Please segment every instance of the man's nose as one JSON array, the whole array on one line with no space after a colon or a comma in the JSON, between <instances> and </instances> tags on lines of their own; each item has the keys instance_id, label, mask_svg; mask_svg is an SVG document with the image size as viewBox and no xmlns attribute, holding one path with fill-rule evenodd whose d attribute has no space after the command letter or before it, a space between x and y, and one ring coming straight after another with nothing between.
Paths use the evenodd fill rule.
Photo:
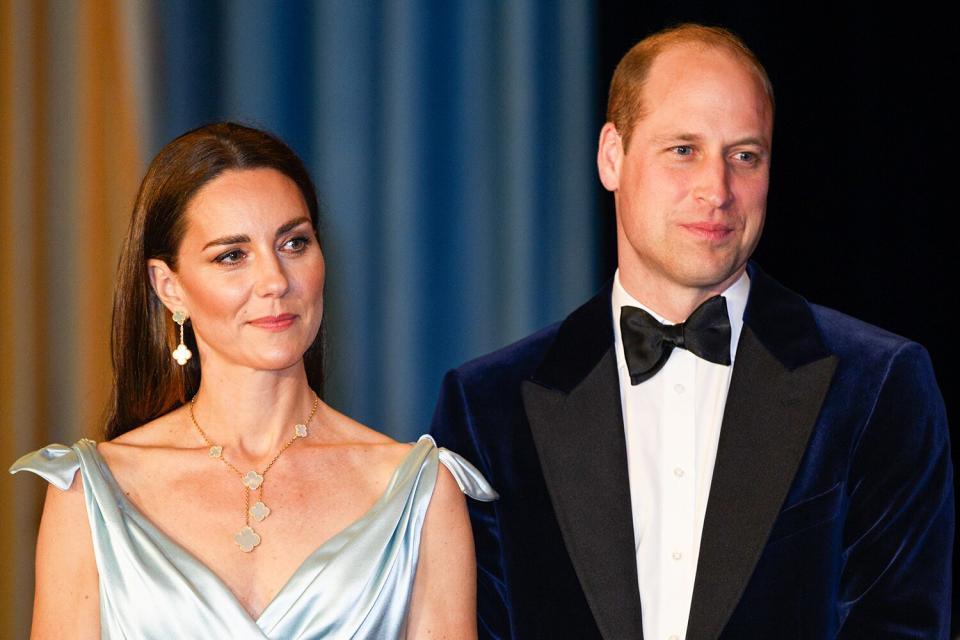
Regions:
<instances>
[{"instance_id":1,"label":"man's nose","mask_svg":"<svg viewBox=\"0 0 960 640\"><path fill-rule=\"evenodd\" d=\"M697 200L701 200L715 208L723 208L730 202L732 195L730 187L730 168L723 157L706 159L701 165L697 178L694 194Z\"/></svg>"},{"instance_id":2,"label":"man's nose","mask_svg":"<svg viewBox=\"0 0 960 640\"><path fill-rule=\"evenodd\" d=\"M265 296L281 296L285 294L289 287L289 281L285 266L279 256L272 253L267 253L264 258L259 261L257 273L257 280L258 294Z\"/></svg>"}]
</instances>

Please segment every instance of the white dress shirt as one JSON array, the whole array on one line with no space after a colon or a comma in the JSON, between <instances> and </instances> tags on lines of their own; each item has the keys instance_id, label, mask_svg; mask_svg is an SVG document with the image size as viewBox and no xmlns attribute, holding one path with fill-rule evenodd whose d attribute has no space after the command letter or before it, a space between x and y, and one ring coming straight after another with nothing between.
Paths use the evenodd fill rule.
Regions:
<instances>
[{"instance_id":1,"label":"white dress shirt","mask_svg":"<svg viewBox=\"0 0 960 640\"><path fill-rule=\"evenodd\" d=\"M641 307L663 324L672 324L630 296L621 284L618 271L614 278L612 302L617 364L624 424L644 637L648 640L678 640L685 637L698 559L702 531L732 367L707 362L684 349L675 348L664 367L651 378L636 386L632 385L626 365L620 327L621 306ZM735 357L750 285L745 273L724 292L731 326L731 363Z\"/></svg>"}]
</instances>

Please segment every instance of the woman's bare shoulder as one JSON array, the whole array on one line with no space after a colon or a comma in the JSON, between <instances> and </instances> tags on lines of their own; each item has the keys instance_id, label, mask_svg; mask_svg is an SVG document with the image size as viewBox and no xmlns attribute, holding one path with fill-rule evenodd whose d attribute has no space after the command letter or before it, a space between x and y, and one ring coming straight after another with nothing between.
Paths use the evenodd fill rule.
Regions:
<instances>
[{"instance_id":1,"label":"woman's bare shoulder","mask_svg":"<svg viewBox=\"0 0 960 640\"><path fill-rule=\"evenodd\" d=\"M182 432L187 409L183 407L179 407L157 418L130 430L111 440L100 444L108 448L119 447L170 447L182 440Z\"/></svg>"},{"instance_id":2,"label":"woman's bare shoulder","mask_svg":"<svg viewBox=\"0 0 960 640\"><path fill-rule=\"evenodd\" d=\"M318 422L322 425L319 440L323 445L332 445L341 447L344 455L357 465L362 466L374 475L388 479L410 451L413 445L409 443L402 443L343 414L325 404Z\"/></svg>"},{"instance_id":3,"label":"woman's bare shoulder","mask_svg":"<svg viewBox=\"0 0 960 640\"><path fill-rule=\"evenodd\" d=\"M392 438L355 420L326 404L322 404L318 411L316 421L320 430L319 434L324 441L329 443L352 444L364 444L368 445L377 444L385 445L398 443Z\"/></svg>"},{"instance_id":4,"label":"woman's bare shoulder","mask_svg":"<svg viewBox=\"0 0 960 640\"><path fill-rule=\"evenodd\" d=\"M113 439L97 444L97 450L121 486L125 486L125 481L135 480L143 475L143 463L149 460L161 464L176 464L184 452L200 446L198 442L185 438L184 418L186 409L181 407L140 426L130 430Z\"/></svg>"}]
</instances>

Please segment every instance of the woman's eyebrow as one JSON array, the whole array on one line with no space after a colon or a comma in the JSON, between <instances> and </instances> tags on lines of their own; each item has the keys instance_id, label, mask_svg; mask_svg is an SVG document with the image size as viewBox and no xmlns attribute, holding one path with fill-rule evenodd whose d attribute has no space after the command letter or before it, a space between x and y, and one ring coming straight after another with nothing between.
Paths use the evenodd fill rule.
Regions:
<instances>
[{"instance_id":1,"label":"woman's eyebrow","mask_svg":"<svg viewBox=\"0 0 960 640\"><path fill-rule=\"evenodd\" d=\"M205 250L210 247L215 246L246 243L250 241L249 237L245 235L233 235L229 236L225 236L211 241L204 245L203 250Z\"/></svg>"},{"instance_id":2,"label":"woman's eyebrow","mask_svg":"<svg viewBox=\"0 0 960 640\"><path fill-rule=\"evenodd\" d=\"M311 221L309 217L302 216L289 221L280 226L276 232L275 237L278 237L284 234L298 226L304 223L310 223Z\"/></svg>"},{"instance_id":3,"label":"woman's eyebrow","mask_svg":"<svg viewBox=\"0 0 960 640\"><path fill-rule=\"evenodd\" d=\"M210 247L245 243L250 242L250 238L246 235L239 234L237 235L224 236L211 241L204 245L203 251ZM306 217L299 217L285 223L278 228L274 237L279 237L300 225L306 223L310 223L310 218Z\"/></svg>"}]
</instances>

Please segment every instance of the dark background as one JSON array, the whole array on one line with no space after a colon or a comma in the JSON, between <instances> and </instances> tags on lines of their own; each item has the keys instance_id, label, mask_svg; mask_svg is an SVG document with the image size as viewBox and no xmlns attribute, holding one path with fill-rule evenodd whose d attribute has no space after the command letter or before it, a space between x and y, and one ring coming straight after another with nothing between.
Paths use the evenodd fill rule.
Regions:
<instances>
[{"instance_id":1,"label":"dark background","mask_svg":"<svg viewBox=\"0 0 960 640\"><path fill-rule=\"evenodd\" d=\"M956 82L957 36L946 18L915 3L884 11L873 4L858 7L794 5L792 9L746 1L622 3L600 0L597 19L599 51L596 89L599 115L604 113L609 80L619 59L639 39L666 26L689 21L725 26L741 36L763 62L773 83L777 105L767 223L755 259L771 275L815 303L826 305L917 341L930 351L950 418L957 417L957 350L950 334L950 307L957 295L952 262L957 238L948 229L959 211L951 196L958 187L955 164L957 151L956 106L950 98ZM602 278L611 277L616 263L613 198L599 189L602 215ZM954 595L954 635L960 618L956 588ZM957 443L957 428L951 419L953 441Z\"/></svg>"}]
</instances>

